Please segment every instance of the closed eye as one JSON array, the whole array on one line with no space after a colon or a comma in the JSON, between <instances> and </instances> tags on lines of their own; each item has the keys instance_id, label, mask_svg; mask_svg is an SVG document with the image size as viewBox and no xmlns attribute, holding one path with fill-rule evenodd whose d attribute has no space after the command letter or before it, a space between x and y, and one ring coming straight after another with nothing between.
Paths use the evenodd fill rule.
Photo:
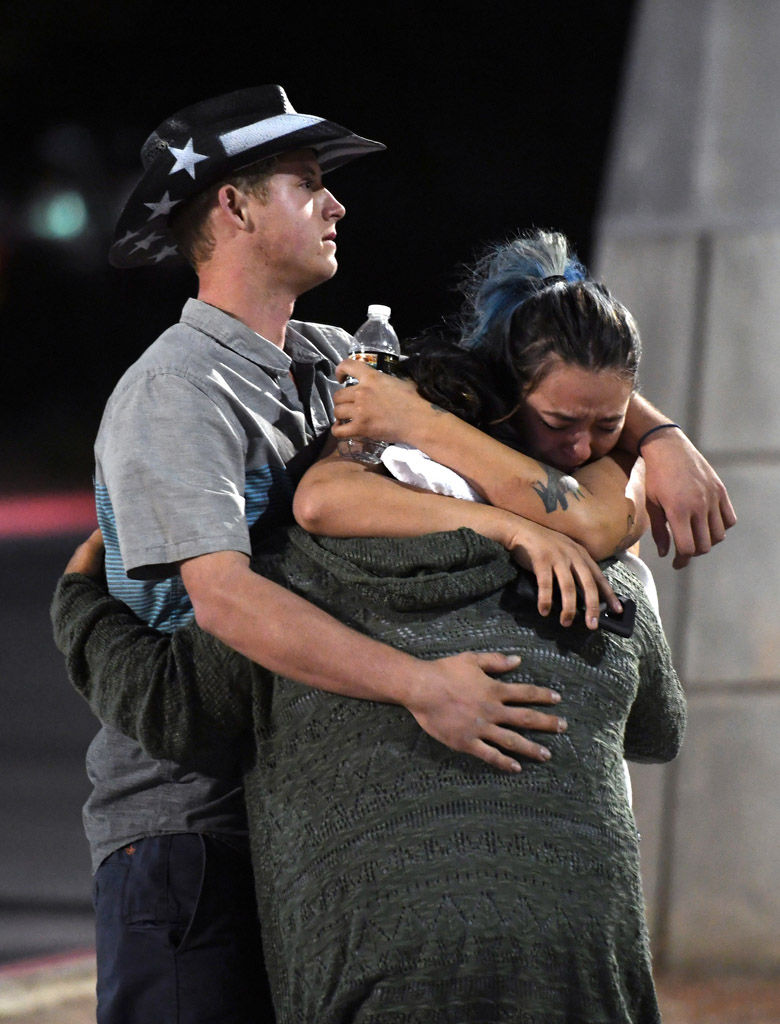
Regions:
<instances>
[{"instance_id":1,"label":"closed eye","mask_svg":"<svg viewBox=\"0 0 780 1024\"><path fill-rule=\"evenodd\" d=\"M542 419L542 423L545 428L553 432L563 432L577 429L577 424L573 422L559 425L550 423ZM596 425L596 429L605 434L614 434L622 429L622 421L616 421Z\"/></svg>"}]
</instances>

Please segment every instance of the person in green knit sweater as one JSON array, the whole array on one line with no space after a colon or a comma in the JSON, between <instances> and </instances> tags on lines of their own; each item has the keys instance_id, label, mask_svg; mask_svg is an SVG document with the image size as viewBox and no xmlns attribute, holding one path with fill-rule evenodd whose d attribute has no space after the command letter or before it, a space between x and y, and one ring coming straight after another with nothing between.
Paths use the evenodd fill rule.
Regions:
<instances>
[{"instance_id":1,"label":"person in green knit sweater","mask_svg":"<svg viewBox=\"0 0 780 1024\"><path fill-rule=\"evenodd\" d=\"M360 630L420 657L440 657L462 649L497 650L523 659L507 679L548 685L562 695L567 731L546 739L553 757L545 764L527 761L521 773L505 774L436 743L399 707L339 697L266 673L193 625L168 636L149 629L87 575L69 574L59 584L53 607L56 636L74 683L102 719L135 736L149 753L207 770L218 746L231 743L244 749L244 782L264 951L279 1022L417 1022L645 1024L658 1021L640 884L636 828L625 790L621 758L664 762L677 754L685 723L685 704L659 621L634 574L618 562L605 570L615 589L638 605L635 628L629 639L575 624L567 630L516 594L517 568L499 545L467 530L411 538L315 539L296 526L256 567ZM78 567L94 571L84 553Z\"/></svg>"},{"instance_id":2,"label":"person in green knit sweater","mask_svg":"<svg viewBox=\"0 0 780 1024\"><path fill-rule=\"evenodd\" d=\"M243 750L244 782L265 956L279 1022L416 1022L648 1024L659 1020L642 902L636 828L626 795L622 758L661 762L676 756L685 726L685 703L660 623L636 577L620 562L604 567L614 590L637 604L634 631L627 637L588 628L579 619L567 629L518 589L518 567L502 546L469 530L403 537L330 538L292 527L256 554L253 567L370 636L421 658L436 658L464 650L491 650L521 657L506 679L551 687L561 695L568 728L547 740L552 756L545 764L527 759L520 773L506 774L437 743L401 708L329 694L265 672L193 625L168 636L149 629L91 577L99 572L99 539L94 537L78 551L56 591L52 609L55 634L73 682L102 720L137 738L149 754L208 770L220 747L230 743ZM557 280L545 288L569 288Z\"/></svg>"}]
</instances>

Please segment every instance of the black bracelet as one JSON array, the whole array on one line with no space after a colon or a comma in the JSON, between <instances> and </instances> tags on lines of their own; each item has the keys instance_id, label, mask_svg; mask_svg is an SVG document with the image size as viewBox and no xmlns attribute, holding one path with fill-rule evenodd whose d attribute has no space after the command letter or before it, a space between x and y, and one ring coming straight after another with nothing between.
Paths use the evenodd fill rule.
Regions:
<instances>
[{"instance_id":1,"label":"black bracelet","mask_svg":"<svg viewBox=\"0 0 780 1024\"><path fill-rule=\"evenodd\" d=\"M641 446L649 436L658 431L668 428L672 428L683 429L680 425L672 422L668 422L654 426L644 433L639 439L637 443L637 450L641 455Z\"/></svg>"}]
</instances>

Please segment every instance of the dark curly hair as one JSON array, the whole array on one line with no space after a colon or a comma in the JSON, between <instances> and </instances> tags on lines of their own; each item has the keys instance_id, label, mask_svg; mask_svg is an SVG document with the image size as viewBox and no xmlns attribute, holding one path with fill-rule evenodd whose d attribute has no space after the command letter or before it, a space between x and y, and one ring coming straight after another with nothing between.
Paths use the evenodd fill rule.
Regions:
<instances>
[{"instance_id":1,"label":"dark curly hair","mask_svg":"<svg viewBox=\"0 0 780 1024\"><path fill-rule=\"evenodd\" d=\"M642 347L638 330L632 314L610 294L605 286L589 278L584 267L570 251L566 237L560 233L537 230L489 248L468 272L461 286L465 298L455 337L431 336L420 338L406 348L411 357L402 364L402 374L415 380L422 395L484 430L511 415L521 399L536 388L557 360L592 370L614 370L635 384Z\"/></svg>"}]
</instances>

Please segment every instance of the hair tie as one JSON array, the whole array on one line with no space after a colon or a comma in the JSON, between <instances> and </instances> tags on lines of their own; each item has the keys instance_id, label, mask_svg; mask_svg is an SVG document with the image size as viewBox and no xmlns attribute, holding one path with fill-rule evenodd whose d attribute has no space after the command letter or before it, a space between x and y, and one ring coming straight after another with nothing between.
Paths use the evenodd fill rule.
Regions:
<instances>
[{"instance_id":1,"label":"hair tie","mask_svg":"<svg viewBox=\"0 0 780 1024\"><path fill-rule=\"evenodd\" d=\"M655 426L651 428L640 437L637 443L637 449L639 454L641 454L641 446L651 435L658 431L669 428L683 429L679 424L671 422L666 422Z\"/></svg>"},{"instance_id":2,"label":"hair tie","mask_svg":"<svg viewBox=\"0 0 780 1024\"><path fill-rule=\"evenodd\" d=\"M542 281L542 287L547 287L559 283L568 283L567 279L562 275L550 275L552 276L545 277Z\"/></svg>"}]
</instances>

